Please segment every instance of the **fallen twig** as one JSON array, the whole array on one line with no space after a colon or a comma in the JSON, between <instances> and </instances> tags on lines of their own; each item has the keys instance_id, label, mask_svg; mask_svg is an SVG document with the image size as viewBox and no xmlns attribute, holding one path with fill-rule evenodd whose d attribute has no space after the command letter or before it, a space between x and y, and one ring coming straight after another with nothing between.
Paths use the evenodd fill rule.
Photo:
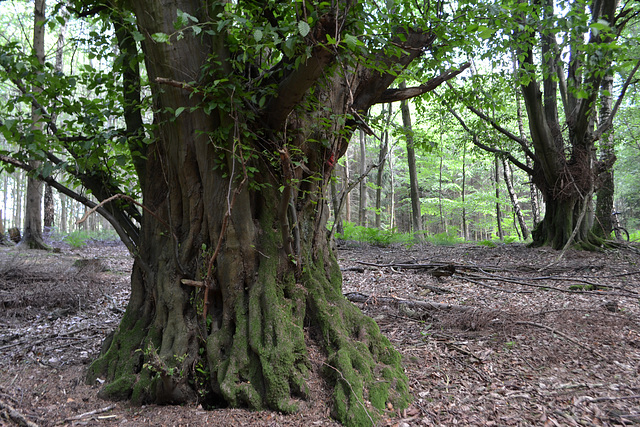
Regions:
<instances>
[{"instance_id":1,"label":"fallen twig","mask_svg":"<svg viewBox=\"0 0 640 427\"><path fill-rule=\"evenodd\" d=\"M468 311L476 311L480 309L476 307L456 305L426 301L407 300L395 297L387 297L371 296L358 292L350 292L343 295L351 302L366 303L385 303L405 306L413 309L417 308L429 310L437 310Z\"/></svg>"},{"instance_id":2,"label":"fallen twig","mask_svg":"<svg viewBox=\"0 0 640 427\"><path fill-rule=\"evenodd\" d=\"M560 336L566 339L580 347L585 349L593 354L598 357L608 361L609 359L595 350L588 346L567 335L548 326L539 323L527 321L518 321L514 324L532 326L547 330L552 333Z\"/></svg>"},{"instance_id":3,"label":"fallen twig","mask_svg":"<svg viewBox=\"0 0 640 427\"><path fill-rule=\"evenodd\" d=\"M77 420L93 415L99 414L114 409L117 405L113 404L106 407L87 412L79 415L67 418L64 420L65 422Z\"/></svg>"}]
</instances>

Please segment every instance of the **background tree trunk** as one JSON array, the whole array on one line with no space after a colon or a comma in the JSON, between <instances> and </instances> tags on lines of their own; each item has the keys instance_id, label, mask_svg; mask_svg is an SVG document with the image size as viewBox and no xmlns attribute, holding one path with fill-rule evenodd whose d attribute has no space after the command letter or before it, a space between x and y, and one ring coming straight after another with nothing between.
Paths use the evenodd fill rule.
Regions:
<instances>
[{"instance_id":1,"label":"background tree trunk","mask_svg":"<svg viewBox=\"0 0 640 427\"><path fill-rule=\"evenodd\" d=\"M612 219L612 213L614 210L614 194L615 186L613 166L616 160L614 141L614 130L612 128L603 134L600 140L600 158L596 170L598 183L596 194L596 199L595 218L592 230L596 236L603 238L609 239L613 230ZM612 111L613 76L609 71L602 81L600 116L600 123L606 122L609 118Z\"/></svg>"},{"instance_id":2,"label":"background tree trunk","mask_svg":"<svg viewBox=\"0 0 640 427\"><path fill-rule=\"evenodd\" d=\"M494 158L494 174L495 196L496 200L495 204L496 220L499 240L504 240L504 233L502 227L502 214L500 204L500 191L499 186L500 182L499 171L499 163L497 155Z\"/></svg>"},{"instance_id":3,"label":"background tree trunk","mask_svg":"<svg viewBox=\"0 0 640 427\"><path fill-rule=\"evenodd\" d=\"M44 203L44 226L49 232L54 225L54 216L55 212L54 205L53 193L52 188L48 185L45 186Z\"/></svg>"},{"instance_id":4,"label":"background tree trunk","mask_svg":"<svg viewBox=\"0 0 640 427\"><path fill-rule=\"evenodd\" d=\"M530 233L523 214L520 205L517 194L513 185L513 173L510 164L504 159L502 159L503 173L504 180L506 185L507 189L516 218L522 232L522 236L524 240L529 239Z\"/></svg>"},{"instance_id":5,"label":"background tree trunk","mask_svg":"<svg viewBox=\"0 0 640 427\"><path fill-rule=\"evenodd\" d=\"M409 171L411 210L411 220L412 230L419 240L425 239L421 232L423 230L421 214L420 198L419 194L415 153L413 133L410 110L407 101L401 101L400 105L402 116L404 131L406 139L407 161ZM401 89L406 88L406 84L403 80L400 84Z\"/></svg>"},{"instance_id":6,"label":"background tree trunk","mask_svg":"<svg viewBox=\"0 0 640 427\"><path fill-rule=\"evenodd\" d=\"M388 108L386 122L385 130L381 138L379 153L378 165L376 179L376 200L375 223L376 229L381 229L382 199L383 176L389 147L389 136L388 129L391 118L392 112L391 104L388 104Z\"/></svg>"},{"instance_id":7,"label":"background tree trunk","mask_svg":"<svg viewBox=\"0 0 640 427\"><path fill-rule=\"evenodd\" d=\"M366 178L360 182L359 187L359 211L358 225L366 227L367 225L367 191ZM360 152L359 162L360 166L360 172L361 176L365 174L367 169L366 160L366 137L364 131L360 130L359 132Z\"/></svg>"},{"instance_id":8,"label":"background tree trunk","mask_svg":"<svg viewBox=\"0 0 640 427\"><path fill-rule=\"evenodd\" d=\"M34 249L48 249L42 238L42 209L43 181L29 176L27 179L26 203L22 239L18 246ZM36 56L40 64L44 64L44 34L46 26L42 24L45 20L45 0L36 0L34 4L34 27L33 48ZM41 121L41 112L34 106L32 109L32 129L36 134L43 132L43 127ZM39 167L39 162L33 161L29 164L33 167ZM39 92L43 89L37 87L33 87L32 92Z\"/></svg>"}]
</instances>

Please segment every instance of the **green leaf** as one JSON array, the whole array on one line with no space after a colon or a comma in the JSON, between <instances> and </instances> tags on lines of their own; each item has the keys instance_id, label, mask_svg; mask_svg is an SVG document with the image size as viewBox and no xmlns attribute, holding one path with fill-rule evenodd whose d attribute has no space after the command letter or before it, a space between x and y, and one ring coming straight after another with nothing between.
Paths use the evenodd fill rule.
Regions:
<instances>
[{"instance_id":1,"label":"green leaf","mask_svg":"<svg viewBox=\"0 0 640 427\"><path fill-rule=\"evenodd\" d=\"M162 33L155 33L151 36L153 40L159 43L165 43L169 44L170 37L168 34Z\"/></svg>"},{"instance_id":2,"label":"green leaf","mask_svg":"<svg viewBox=\"0 0 640 427\"><path fill-rule=\"evenodd\" d=\"M133 31L132 34L135 41L138 42L142 41L146 38L138 31Z\"/></svg>"},{"instance_id":3,"label":"green leaf","mask_svg":"<svg viewBox=\"0 0 640 427\"><path fill-rule=\"evenodd\" d=\"M350 49L354 50L357 46L361 45L365 44L356 37L350 34L345 34L344 39Z\"/></svg>"},{"instance_id":4,"label":"green leaf","mask_svg":"<svg viewBox=\"0 0 640 427\"><path fill-rule=\"evenodd\" d=\"M583 89L581 89L576 92L576 98L581 99L586 99L589 97L589 93L585 90Z\"/></svg>"},{"instance_id":5,"label":"green leaf","mask_svg":"<svg viewBox=\"0 0 640 427\"><path fill-rule=\"evenodd\" d=\"M185 110L185 107L179 107L175 110L174 114L176 118L177 117Z\"/></svg>"},{"instance_id":6,"label":"green leaf","mask_svg":"<svg viewBox=\"0 0 640 427\"><path fill-rule=\"evenodd\" d=\"M602 31L607 30L610 28L607 22L603 20L599 20L598 22L592 23L590 24L590 28L598 31Z\"/></svg>"},{"instance_id":7,"label":"green leaf","mask_svg":"<svg viewBox=\"0 0 640 427\"><path fill-rule=\"evenodd\" d=\"M258 29L255 29L253 35L255 41L258 42L263 38L263 34L262 30Z\"/></svg>"},{"instance_id":8,"label":"green leaf","mask_svg":"<svg viewBox=\"0 0 640 427\"><path fill-rule=\"evenodd\" d=\"M193 24L192 28L194 32L195 35L197 35L201 33L202 32L202 28L200 26L194 25Z\"/></svg>"},{"instance_id":9,"label":"green leaf","mask_svg":"<svg viewBox=\"0 0 640 427\"><path fill-rule=\"evenodd\" d=\"M493 36L496 31L497 30L484 26L479 26L478 29L479 36L483 39L488 39Z\"/></svg>"},{"instance_id":10,"label":"green leaf","mask_svg":"<svg viewBox=\"0 0 640 427\"><path fill-rule=\"evenodd\" d=\"M310 27L308 23L304 21L299 21L298 24L298 29L299 33L302 37L306 37L309 33L310 31Z\"/></svg>"}]
</instances>

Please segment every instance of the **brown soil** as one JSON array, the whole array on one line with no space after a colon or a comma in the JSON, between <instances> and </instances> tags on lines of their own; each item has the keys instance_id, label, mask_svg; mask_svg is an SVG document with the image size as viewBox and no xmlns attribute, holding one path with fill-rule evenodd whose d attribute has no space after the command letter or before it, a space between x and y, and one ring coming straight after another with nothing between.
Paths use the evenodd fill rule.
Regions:
<instances>
[{"instance_id":1,"label":"brown soil","mask_svg":"<svg viewBox=\"0 0 640 427\"><path fill-rule=\"evenodd\" d=\"M344 271L344 293L377 321L382 330L402 353L415 402L408 410L384 420L384 425L623 425L640 422L640 256L637 248L622 248L604 253L561 252L512 244L492 248L470 245L381 248L347 243L338 252ZM65 248L59 254L0 247L0 425L15 425L18 418L40 425L183 425L334 426L321 378L312 377L313 399L295 415L233 409L204 410L198 406L131 406L127 403L103 401L97 397L100 384L86 385L83 380L88 363L98 354L103 338L116 327L126 305L131 260L122 245L98 245L76 250Z\"/></svg>"}]
</instances>

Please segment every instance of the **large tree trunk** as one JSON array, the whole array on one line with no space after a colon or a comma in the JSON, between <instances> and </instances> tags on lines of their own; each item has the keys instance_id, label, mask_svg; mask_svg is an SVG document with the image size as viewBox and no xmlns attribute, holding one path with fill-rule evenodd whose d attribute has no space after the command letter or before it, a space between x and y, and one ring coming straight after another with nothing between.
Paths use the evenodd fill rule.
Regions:
<instances>
[{"instance_id":1,"label":"large tree trunk","mask_svg":"<svg viewBox=\"0 0 640 427\"><path fill-rule=\"evenodd\" d=\"M572 44L567 76L573 90L568 90L565 80L557 81L555 72L557 65L555 39L550 31L541 34L541 50L545 73L542 84L542 93L536 79L532 78L521 86L529 120L529 128L536 156L534 164L534 181L543 195L546 208L545 217L532 233L534 246L547 245L560 249L572 244L585 249L594 249L604 242L591 231L591 209L596 171L593 158L594 142L600 129L594 131L594 107L603 77L611 61L610 51L607 58L596 61L588 56L582 57L583 50L577 42ZM614 28L618 0L606 0L591 3L591 19L595 22L602 20ZM519 51L521 73L527 73L534 64L533 39L530 34L523 32L516 35L524 42ZM557 104L559 88L562 96L566 118L567 136L563 135ZM611 41L611 35L592 31L588 43L594 44ZM543 7L545 22L551 22L553 15L552 1L544 0ZM585 3L576 3L576 13L584 13ZM581 88L583 93L578 97L575 88Z\"/></svg>"},{"instance_id":2,"label":"large tree trunk","mask_svg":"<svg viewBox=\"0 0 640 427\"><path fill-rule=\"evenodd\" d=\"M323 349L321 372L334 391L334 416L350 425L368 425L389 402L396 408L407 407L409 394L399 355L373 322L342 296L340 269L327 241L325 190L336 159L344 154L349 136L314 125L334 115L348 112L347 97L355 95L354 110L365 111L394 78L361 69L351 81L353 92L346 92L346 86L327 81L317 87L314 96L330 105L312 114L305 110L286 111L289 92L268 102L262 119L251 122L233 102L206 110L201 107L208 100L190 87L215 87L214 80L232 73L225 60L224 36L173 39L171 44L143 41L149 78L153 85L157 128L155 141L148 146L143 193L146 212L143 216L139 249L133 269L131 297L121 324L89 371L89 382L103 375L110 383L100 392L104 397L144 402L186 402L201 398L204 404L268 408L285 412L295 411L300 399L311 399L306 382L313 368L307 348L313 345ZM172 33L177 9L204 20L203 12L188 2L149 2L136 4L138 21L143 33ZM220 68L203 76L201 68L213 50ZM233 101L233 86L205 96ZM301 67L313 67L328 52L322 47ZM324 74L323 68L299 70L299 75ZM367 76L379 85L372 89ZM286 129L278 128L278 117Z\"/></svg>"}]
</instances>

